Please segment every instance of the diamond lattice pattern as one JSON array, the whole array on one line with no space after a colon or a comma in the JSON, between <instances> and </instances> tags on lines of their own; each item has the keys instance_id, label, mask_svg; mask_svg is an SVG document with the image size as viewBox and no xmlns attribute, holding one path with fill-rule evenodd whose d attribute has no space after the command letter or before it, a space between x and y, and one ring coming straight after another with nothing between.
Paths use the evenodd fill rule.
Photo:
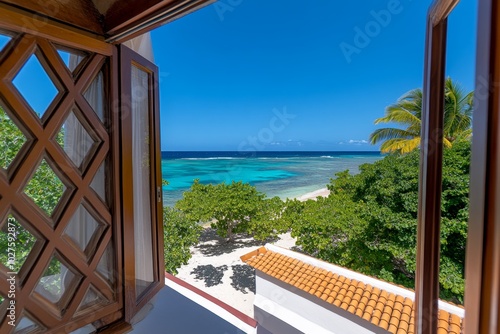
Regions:
<instances>
[{"instance_id":1,"label":"diamond lattice pattern","mask_svg":"<svg viewBox=\"0 0 500 334\"><path fill-rule=\"evenodd\" d=\"M9 116L3 107L0 104L0 132L1 136L0 145L0 168L7 170L20 151L22 147L27 141L26 137L23 133Z\"/></svg>"},{"instance_id":2,"label":"diamond lattice pattern","mask_svg":"<svg viewBox=\"0 0 500 334\"><path fill-rule=\"evenodd\" d=\"M36 292L49 301L54 304L57 304L62 298L66 294L71 290L70 287L80 281L82 277L73 270L72 270L60 262L58 258L54 256L51 260L43 275L40 279L35 289Z\"/></svg>"},{"instance_id":3,"label":"diamond lattice pattern","mask_svg":"<svg viewBox=\"0 0 500 334\"><path fill-rule=\"evenodd\" d=\"M61 146L68 156L77 167L81 168L82 163L94 144L96 143L76 116L73 110L68 116L59 131L56 138L57 143Z\"/></svg>"},{"instance_id":4,"label":"diamond lattice pattern","mask_svg":"<svg viewBox=\"0 0 500 334\"><path fill-rule=\"evenodd\" d=\"M3 50L7 44L11 41L12 37L8 35L0 33L0 52L3 51Z\"/></svg>"},{"instance_id":5,"label":"diamond lattice pattern","mask_svg":"<svg viewBox=\"0 0 500 334\"><path fill-rule=\"evenodd\" d=\"M58 91L52 80L48 75L35 54L33 54L18 72L13 81L14 85L18 90L34 112L41 118L43 117L50 105L57 95ZM39 86L43 86L43 94L40 93ZM37 85L33 85L35 81Z\"/></svg>"},{"instance_id":6,"label":"diamond lattice pattern","mask_svg":"<svg viewBox=\"0 0 500 334\"><path fill-rule=\"evenodd\" d=\"M0 262L12 272L18 272L21 268L32 250L37 240L35 236L21 224L11 213L4 222L0 231L0 245L5 245L14 250L13 252L5 251L0 252Z\"/></svg>"},{"instance_id":7,"label":"diamond lattice pattern","mask_svg":"<svg viewBox=\"0 0 500 334\"><path fill-rule=\"evenodd\" d=\"M84 59L86 58L87 54L66 48L62 49L57 49L57 51L63 62L71 73L74 73L77 68Z\"/></svg>"},{"instance_id":8,"label":"diamond lattice pattern","mask_svg":"<svg viewBox=\"0 0 500 334\"><path fill-rule=\"evenodd\" d=\"M36 171L24 189L25 194L29 196L37 206L45 212L48 216L52 216L53 211L61 199L64 193L66 188L62 181L58 177L52 169L45 159L43 159Z\"/></svg>"},{"instance_id":9,"label":"diamond lattice pattern","mask_svg":"<svg viewBox=\"0 0 500 334\"><path fill-rule=\"evenodd\" d=\"M97 221L89 212L84 206L80 204L80 205L70 220L70 221L64 232L79 248L82 252L86 252L88 248L90 242L94 236L97 237L103 229L104 225Z\"/></svg>"}]
</instances>

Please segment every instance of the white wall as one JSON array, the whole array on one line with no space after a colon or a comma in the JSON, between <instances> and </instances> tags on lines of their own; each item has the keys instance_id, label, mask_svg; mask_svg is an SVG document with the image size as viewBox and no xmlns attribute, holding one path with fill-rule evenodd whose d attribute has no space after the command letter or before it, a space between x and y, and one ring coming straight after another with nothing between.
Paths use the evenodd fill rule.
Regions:
<instances>
[{"instance_id":1,"label":"white wall","mask_svg":"<svg viewBox=\"0 0 500 334\"><path fill-rule=\"evenodd\" d=\"M255 318L260 325L273 334L289 334L290 330L286 324L304 333L321 334L355 334L384 333L388 332L342 309L323 301L318 298L256 270L256 294L254 302L255 310Z\"/></svg>"}]
</instances>

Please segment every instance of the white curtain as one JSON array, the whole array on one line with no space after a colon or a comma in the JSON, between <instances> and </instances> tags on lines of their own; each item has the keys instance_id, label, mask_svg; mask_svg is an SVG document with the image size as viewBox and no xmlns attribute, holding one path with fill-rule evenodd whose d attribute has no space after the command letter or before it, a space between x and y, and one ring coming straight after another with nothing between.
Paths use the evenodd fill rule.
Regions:
<instances>
[{"instance_id":1,"label":"white curtain","mask_svg":"<svg viewBox=\"0 0 500 334\"><path fill-rule=\"evenodd\" d=\"M148 284L154 281L152 249L150 182L150 158L149 154L150 142L149 115L149 78L147 73L137 68L132 65L132 130L133 178L134 200L134 220L135 252L136 258L135 263L137 295L146 288ZM72 159L78 161L83 159L93 143L92 137L85 138L86 133L76 117L70 116L66 122L65 141L65 150ZM88 213L82 209L78 209L66 231L81 249L85 248L94 231L94 225L88 223ZM103 74L100 72L83 95L102 122L106 123L104 106L105 106L104 81ZM153 52L150 34L147 33L124 43L125 45L150 61L154 62ZM109 279L113 280L114 263L113 258L112 244L106 251L100 261L97 270ZM91 186L102 199L106 201L106 181L104 164L98 170L92 182ZM84 58L77 55L71 55L69 65L70 72L74 70Z\"/></svg>"},{"instance_id":2,"label":"white curtain","mask_svg":"<svg viewBox=\"0 0 500 334\"><path fill-rule=\"evenodd\" d=\"M106 125L105 112L105 97L104 80L102 71L100 71L92 83L88 88L83 95L92 108L95 112L103 124ZM105 202L107 201L106 186L105 167L106 161L104 161L96 173L91 183L91 186L94 190L101 198Z\"/></svg>"},{"instance_id":3,"label":"white curtain","mask_svg":"<svg viewBox=\"0 0 500 334\"><path fill-rule=\"evenodd\" d=\"M84 159L94 143L94 140L91 138L74 113L77 110L72 110L69 114L65 121L64 126L64 149L66 153L69 157L75 164L79 168L80 168Z\"/></svg>"},{"instance_id":4,"label":"white curtain","mask_svg":"<svg viewBox=\"0 0 500 334\"><path fill-rule=\"evenodd\" d=\"M75 108L70 111L63 125L63 133L62 138L57 138L63 140L62 147L68 156L78 168L83 168L82 163L94 143L94 141L82 124L76 115L80 112ZM68 224L65 230L65 234L70 237L83 253L99 225L93 216L80 204ZM74 276L66 266L60 264L59 271L49 276L43 278L35 290L53 302L57 302L71 282ZM104 90L102 77L102 73L99 74L85 94L85 96L102 121L104 112L103 108L104 104ZM72 72L83 59L83 56L71 53L69 61L68 68ZM97 175L95 182L104 185L104 172L101 172L102 175ZM106 260L105 258L107 268L113 263Z\"/></svg>"},{"instance_id":5,"label":"white curtain","mask_svg":"<svg viewBox=\"0 0 500 334\"><path fill-rule=\"evenodd\" d=\"M131 77L132 101L132 148L133 162L134 216L135 261L136 289L137 296L146 288L148 284L154 281L153 263L151 203L150 192L150 141L149 114L149 78L147 73L132 65ZM147 33L122 43L151 62L154 62L153 50L150 33Z\"/></svg>"},{"instance_id":6,"label":"white curtain","mask_svg":"<svg viewBox=\"0 0 500 334\"><path fill-rule=\"evenodd\" d=\"M64 149L66 153L77 166L81 168L81 163L88 153L94 142L73 112L71 112L65 122L64 141ZM66 230L66 232L80 248L83 251L86 247L96 228L94 220L87 211L80 205L71 220ZM104 85L102 72L99 72L84 94L85 98L100 119L104 121ZM98 188L94 190L105 200L105 168L99 168L92 182L92 186ZM72 72L83 59L83 56L71 54L69 61L69 68Z\"/></svg>"},{"instance_id":7,"label":"white curtain","mask_svg":"<svg viewBox=\"0 0 500 334\"><path fill-rule=\"evenodd\" d=\"M151 37L149 32L122 43L136 52L154 64L154 58Z\"/></svg>"},{"instance_id":8,"label":"white curtain","mask_svg":"<svg viewBox=\"0 0 500 334\"><path fill-rule=\"evenodd\" d=\"M63 146L64 150L77 167L82 168L81 164L94 143L94 141L82 125L72 110L64 123L64 141ZM83 253L99 225L93 216L80 204L66 228L65 232L80 249ZM101 121L104 123L104 107L105 103L104 99L105 95L103 73L99 72L83 95ZM104 162L94 177L91 186L104 201L106 197L105 174ZM113 254L106 251L99 263L98 270L111 279L114 268ZM76 54L71 54L69 60L69 68L72 73L84 57ZM63 290L69 282L66 278L68 270L65 268L60 272L64 283Z\"/></svg>"},{"instance_id":9,"label":"white curtain","mask_svg":"<svg viewBox=\"0 0 500 334\"><path fill-rule=\"evenodd\" d=\"M96 77L92 83L83 95L87 101L91 106L103 123L105 123L104 114L104 107L105 103L104 98L104 84L103 73L99 72Z\"/></svg>"},{"instance_id":10,"label":"white curtain","mask_svg":"<svg viewBox=\"0 0 500 334\"><path fill-rule=\"evenodd\" d=\"M136 280L136 290L138 295L146 288L148 284L154 281L153 269L151 204L150 191L151 187L150 178L150 144L151 142L149 120L149 74L138 68L132 65L131 77L132 93L132 147L133 187L134 211L135 266Z\"/></svg>"}]
</instances>

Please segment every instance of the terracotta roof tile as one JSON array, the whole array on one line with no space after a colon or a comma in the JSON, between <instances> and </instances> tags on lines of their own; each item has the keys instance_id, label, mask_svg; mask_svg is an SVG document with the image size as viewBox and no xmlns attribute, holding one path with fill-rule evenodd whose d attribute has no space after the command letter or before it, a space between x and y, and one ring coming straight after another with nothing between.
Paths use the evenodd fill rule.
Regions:
<instances>
[{"instance_id":1,"label":"terracotta roof tile","mask_svg":"<svg viewBox=\"0 0 500 334\"><path fill-rule=\"evenodd\" d=\"M241 257L242 261L255 268L288 284L313 295L327 303L332 304L387 330L391 333L414 333L414 304L412 300L386 291L354 279L350 279L338 274L284 255L262 247ZM462 334L463 318L440 309L438 316L438 334L448 333L453 334Z\"/></svg>"}]
</instances>

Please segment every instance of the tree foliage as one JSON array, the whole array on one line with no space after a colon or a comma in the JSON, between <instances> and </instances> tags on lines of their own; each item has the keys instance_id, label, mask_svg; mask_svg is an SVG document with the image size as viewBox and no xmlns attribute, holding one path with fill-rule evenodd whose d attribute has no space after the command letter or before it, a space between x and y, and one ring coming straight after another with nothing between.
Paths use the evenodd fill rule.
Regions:
<instances>
[{"instance_id":1,"label":"tree foliage","mask_svg":"<svg viewBox=\"0 0 500 334\"><path fill-rule=\"evenodd\" d=\"M234 241L235 234L245 232L255 232L259 237L264 231L268 234L273 234L270 222L278 216L282 203L279 198L265 199L265 195L249 184L240 182L233 182L229 184L223 183L215 185L210 184L206 185L199 183L199 180L195 180L190 190L183 194L183 198L176 203L176 207L183 212L189 220L196 222L211 222L212 228L216 229L218 234L230 242Z\"/></svg>"},{"instance_id":2,"label":"tree foliage","mask_svg":"<svg viewBox=\"0 0 500 334\"><path fill-rule=\"evenodd\" d=\"M196 223L187 219L184 213L174 208L164 207L163 215L164 237L164 259L166 271L173 274L177 274L177 269L188 262L191 257L190 247L197 244L202 230L202 227Z\"/></svg>"},{"instance_id":3,"label":"tree foliage","mask_svg":"<svg viewBox=\"0 0 500 334\"><path fill-rule=\"evenodd\" d=\"M320 198L316 201L299 202L295 201L288 204L283 216L291 226L293 236L297 238L297 242L307 253L330 262L389 281L413 288L416 264L416 247L418 192L419 151L402 156L388 156L373 164L361 165L359 175L350 175L347 171L337 174L337 179L332 180L328 187L332 194L327 198ZM441 238L441 262L439 279L442 298L463 303L465 245L467 232L470 143L466 141L458 143L444 152Z\"/></svg>"},{"instance_id":4,"label":"tree foliage","mask_svg":"<svg viewBox=\"0 0 500 334\"><path fill-rule=\"evenodd\" d=\"M423 94L421 89L414 89L405 94L394 104L387 107L385 112L385 116L375 120L375 124L386 123L396 123L401 127L395 128L381 128L374 131L370 136L370 141L373 145L382 141L381 150L384 153L392 152L407 153L417 149L420 145L420 138ZM472 133L471 124L472 120L473 100L473 92L465 93L463 89L448 77L445 83L445 90L443 140L445 147L451 147L453 142L468 139Z\"/></svg>"},{"instance_id":5,"label":"tree foliage","mask_svg":"<svg viewBox=\"0 0 500 334\"><path fill-rule=\"evenodd\" d=\"M0 145L0 168L7 169L14 159L26 141L25 137L21 131L11 119L2 107L0 107L0 138L1 136Z\"/></svg>"},{"instance_id":6,"label":"tree foliage","mask_svg":"<svg viewBox=\"0 0 500 334\"><path fill-rule=\"evenodd\" d=\"M0 262L13 271L18 271L26 259L36 241L36 237L27 230L15 217L10 214L5 221L0 222ZM43 159L25 187L24 191L35 203L39 207L49 216L50 216L64 192L64 187L61 181L57 177L47 162ZM0 167L6 170L15 159L24 144L27 140L19 128L2 107L0 107L0 152ZM45 274L50 275L54 275L60 273L60 267L51 263ZM9 247L15 255L15 259L8 259L8 253ZM59 143L62 138L58 133L57 139Z\"/></svg>"}]
</instances>

